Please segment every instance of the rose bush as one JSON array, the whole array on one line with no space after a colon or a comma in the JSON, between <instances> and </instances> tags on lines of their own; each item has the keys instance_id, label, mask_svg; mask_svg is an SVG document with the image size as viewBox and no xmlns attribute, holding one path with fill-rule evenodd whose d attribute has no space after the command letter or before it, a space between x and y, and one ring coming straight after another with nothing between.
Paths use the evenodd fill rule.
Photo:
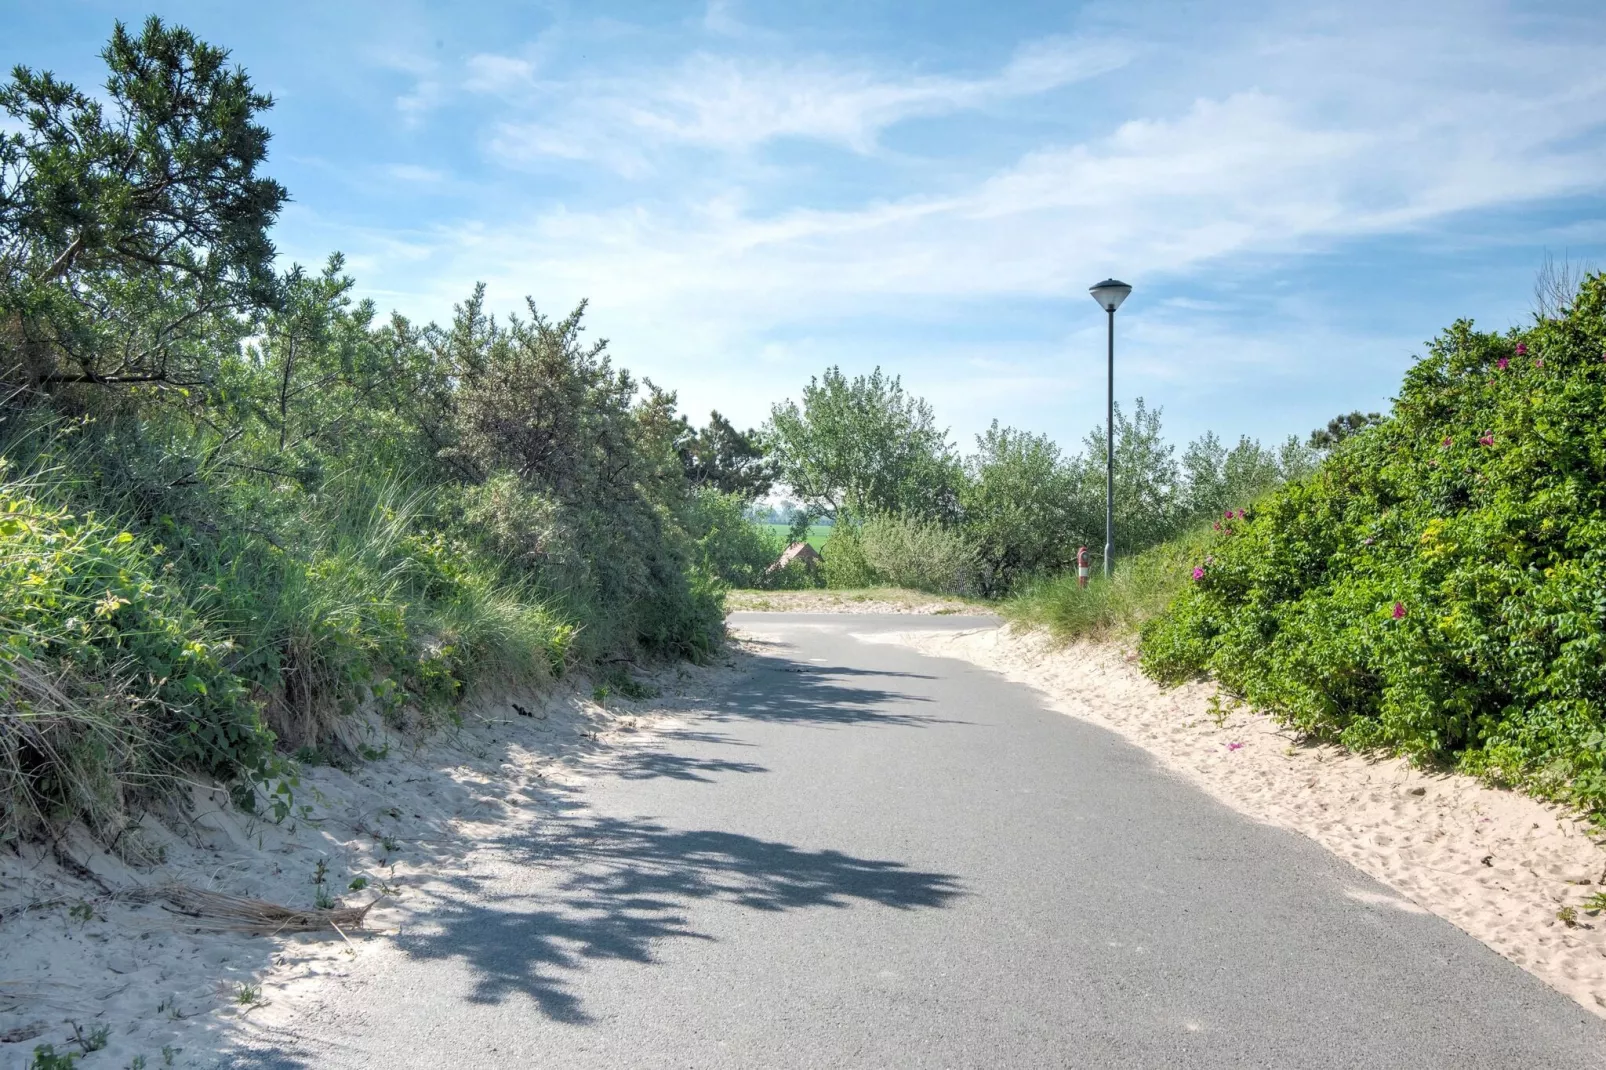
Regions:
<instances>
[{"instance_id":1,"label":"rose bush","mask_svg":"<svg viewBox=\"0 0 1606 1070\"><path fill-rule=\"evenodd\" d=\"M1286 484L1210 537L1211 565L1141 632L1145 671L1168 683L1205 675L1294 728L1356 748L1387 748L1606 813L1606 296L1606 277L1587 279L1567 314L1506 335L1479 332L1466 320L1453 325L1408 372L1391 417L1345 440L1312 475Z\"/></svg>"}]
</instances>

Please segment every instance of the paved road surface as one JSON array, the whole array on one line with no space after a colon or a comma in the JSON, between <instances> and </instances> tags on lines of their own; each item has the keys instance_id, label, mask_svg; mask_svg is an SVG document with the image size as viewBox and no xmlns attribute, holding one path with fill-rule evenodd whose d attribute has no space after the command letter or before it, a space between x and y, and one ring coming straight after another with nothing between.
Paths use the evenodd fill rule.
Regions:
<instances>
[{"instance_id":1,"label":"paved road surface","mask_svg":"<svg viewBox=\"0 0 1606 1070\"><path fill-rule=\"evenodd\" d=\"M665 748L644 753L624 777L592 783L566 831L508 847L508 864L492 886L443 918L438 934L406 936L322 1015L302 1022L269 1053L240 1057L240 1066L658 1068L747 1067L1135 1067L1580 1068L1604 1065L1606 1025L1438 918L1395 908L1388 891L1299 836L1252 823L1157 768L1143 752L1102 730L1046 710L1032 692L967 665L852 639L853 632L988 624L966 619L739 614L734 623L777 639L752 675L712 701L710 715Z\"/></svg>"}]
</instances>

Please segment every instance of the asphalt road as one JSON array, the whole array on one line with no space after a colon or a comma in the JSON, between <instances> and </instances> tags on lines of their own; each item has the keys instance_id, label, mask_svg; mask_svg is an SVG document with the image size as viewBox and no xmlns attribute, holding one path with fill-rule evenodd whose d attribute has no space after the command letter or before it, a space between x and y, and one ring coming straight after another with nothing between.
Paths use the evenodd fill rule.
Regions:
<instances>
[{"instance_id":1,"label":"asphalt road","mask_svg":"<svg viewBox=\"0 0 1606 1070\"><path fill-rule=\"evenodd\" d=\"M968 665L856 640L853 632L987 624L963 619L740 614L733 623L776 637L753 673L719 696L691 729L584 792L584 806L535 842L507 845L507 867L430 933L405 936L324 1012L234 1065L286 1067L1145 1067L1576 1068L1606 1065L1606 1025L1440 919L1394 907L1391 893L1302 837L1250 822L1158 768L1145 753L1105 731L1045 709L1033 692Z\"/></svg>"}]
</instances>

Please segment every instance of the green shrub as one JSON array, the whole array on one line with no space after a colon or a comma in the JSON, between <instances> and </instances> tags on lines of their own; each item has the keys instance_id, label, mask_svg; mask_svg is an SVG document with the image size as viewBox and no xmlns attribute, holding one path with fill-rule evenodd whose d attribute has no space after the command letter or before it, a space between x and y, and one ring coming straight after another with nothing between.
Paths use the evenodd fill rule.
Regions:
<instances>
[{"instance_id":1,"label":"green shrub","mask_svg":"<svg viewBox=\"0 0 1606 1070\"><path fill-rule=\"evenodd\" d=\"M115 526L52 504L54 474L0 483L0 739L0 836L32 831L42 820L83 818L104 830L121 814L127 792L153 791L180 766L229 778L241 772L263 770L273 742L239 680L225 666L234 644L200 619L188 603L159 547Z\"/></svg>"},{"instance_id":2,"label":"green shrub","mask_svg":"<svg viewBox=\"0 0 1606 1070\"><path fill-rule=\"evenodd\" d=\"M778 554L713 487L760 495L771 479L760 446L717 416L694 434L667 393L613 366L603 343L583 343L583 307L555 322L535 311L497 321L478 287L445 326L380 320L333 255L321 271L275 270L269 227L286 192L260 173L269 136L259 120L271 103L214 48L153 18L138 36L115 30L104 101L20 65L0 94L16 136L0 136L0 170L15 178L0 230L0 458L0 594L0 838L81 816L108 831L130 798L187 772L233 779L238 800L255 803L254 778L276 774L274 813L286 814L293 777L272 747L337 758L340 719L361 708L433 718L487 684L534 679L613 654L706 657L723 635L723 581L747 578ZM105 173L110 184L69 181L72 175Z\"/></svg>"},{"instance_id":3,"label":"green shrub","mask_svg":"<svg viewBox=\"0 0 1606 1070\"><path fill-rule=\"evenodd\" d=\"M1606 278L1588 279L1567 315L1506 336L1476 332L1466 321L1452 326L1408 373L1391 417L1344 440L1316 471L1226 519L1192 563L1197 572L1164 614L1143 628L1144 668L1163 681L1207 674L1295 728L1358 748L1381 747L1460 768L1601 811L1606 803L1606 440Z\"/></svg>"},{"instance_id":4,"label":"green shrub","mask_svg":"<svg viewBox=\"0 0 1606 1070\"><path fill-rule=\"evenodd\" d=\"M1058 446L1047 437L1001 427L995 420L987 432L977 436L977 452L966 460L966 478L960 489L965 535L975 548L974 582L980 594L1000 596L1034 575L1044 575L1074 566L1078 523L1081 519L1075 466L1062 457Z\"/></svg>"},{"instance_id":5,"label":"green shrub","mask_svg":"<svg viewBox=\"0 0 1606 1070\"><path fill-rule=\"evenodd\" d=\"M824 563L822 570L826 586L833 589L859 589L877 586L881 581L866 559L860 525L839 519L833 531L830 545L823 555Z\"/></svg>"},{"instance_id":6,"label":"green shrub","mask_svg":"<svg viewBox=\"0 0 1606 1070\"><path fill-rule=\"evenodd\" d=\"M969 542L957 531L933 521L879 514L856 526L839 523L825 557L827 585L838 588L860 588L878 586L896 586L929 592L962 595L973 590L976 566L975 553Z\"/></svg>"},{"instance_id":7,"label":"green shrub","mask_svg":"<svg viewBox=\"0 0 1606 1070\"><path fill-rule=\"evenodd\" d=\"M746 514L747 502L737 495L722 493L711 487L703 487L691 493L681 511L681 520L694 546L694 556L703 572L734 588L751 588L767 586L766 571L786 549L785 540L768 528L749 520Z\"/></svg>"}]
</instances>

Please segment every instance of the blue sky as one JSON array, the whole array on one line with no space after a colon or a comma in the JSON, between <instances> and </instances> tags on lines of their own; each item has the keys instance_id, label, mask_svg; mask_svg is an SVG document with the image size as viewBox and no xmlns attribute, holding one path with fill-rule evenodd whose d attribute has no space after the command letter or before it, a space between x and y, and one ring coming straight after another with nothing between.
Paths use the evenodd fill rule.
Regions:
<instances>
[{"instance_id":1,"label":"blue sky","mask_svg":"<svg viewBox=\"0 0 1606 1070\"><path fill-rule=\"evenodd\" d=\"M153 11L228 49L276 99L270 169L293 194L276 234L284 258L312 264L341 249L364 295L416 319L444 318L479 279L500 312L521 310L526 294L553 315L588 297L592 333L609 338L617 361L677 392L696 419L713 406L750 425L829 363L857 373L881 364L929 399L963 446L993 418L1073 443L1102 418L1103 321L1085 288L1112 273L1137 287L1119 318L1117 397L1159 404L1179 442L1207 429L1277 440L1353 408L1382 408L1420 344L1458 316L1503 329L1528 319L1535 273L1546 251L1606 265L1606 8L1597 0L1423 2L914 3L724 0L684 3L157 3L0 0L0 62L46 68L88 87L102 80L96 53L116 18L137 22Z\"/></svg>"}]
</instances>

